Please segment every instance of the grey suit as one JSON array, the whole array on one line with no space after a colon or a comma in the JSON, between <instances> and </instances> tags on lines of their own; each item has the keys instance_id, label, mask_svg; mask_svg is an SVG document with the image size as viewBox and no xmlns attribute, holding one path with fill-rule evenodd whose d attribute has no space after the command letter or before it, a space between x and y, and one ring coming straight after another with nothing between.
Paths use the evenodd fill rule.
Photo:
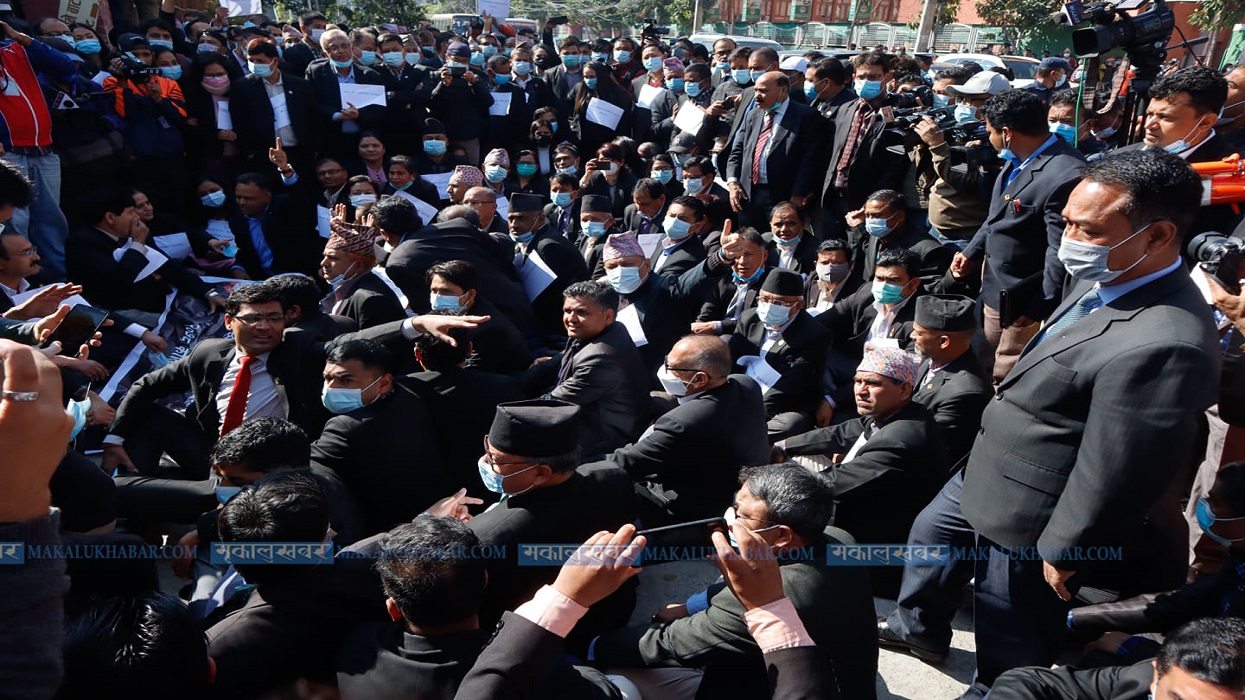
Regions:
<instances>
[{"instance_id":1,"label":"grey suit","mask_svg":"<svg viewBox=\"0 0 1245 700\"><path fill-rule=\"evenodd\" d=\"M1219 359L1215 330L1208 308L1188 276L1177 270L1130 292L1057 333L1030 343L986 410L965 474L961 511L979 535L979 545L1038 548L1038 555L1058 569L1079 571L1071 585L1090 584L1110 573L1107 585L1134 581L1137 571L1121 572L1130 565L1183 576L1187 550L1182 540L1166 560L1155 552L1167 535L1146 522L1165 510L1156 508L1189 455L1197 416L1215 401ZM1064 608L1043 581L1041 560L977 561L978 682L987 685L1001 672L1020 665L1050 665L1062 634ZM1079 561L1066 553L1098 546L1121 546L1124 562ZM1055 320L1092 287L1080 281L1052 316Z\"/></svg>"}]
</instances>

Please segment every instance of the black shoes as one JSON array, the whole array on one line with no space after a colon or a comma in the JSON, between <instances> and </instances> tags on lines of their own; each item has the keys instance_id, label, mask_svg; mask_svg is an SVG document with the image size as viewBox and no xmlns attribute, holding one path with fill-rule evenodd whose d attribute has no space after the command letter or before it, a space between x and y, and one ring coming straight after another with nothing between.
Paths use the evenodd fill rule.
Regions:
<instances>
[{"instance_id":1,"label":"black shoes","mask_svg":"<svg viewBox=\"0 0 1245 700\"><path fill-rule=\"evenodd\" d=\"M949 650L945 648L938 650L918 645L904 638L891 629L886 618L878 618L878 635L879 645L886 648L905 651L924 661L937 664L946 660Z\"/></svg>"}]
</instances>

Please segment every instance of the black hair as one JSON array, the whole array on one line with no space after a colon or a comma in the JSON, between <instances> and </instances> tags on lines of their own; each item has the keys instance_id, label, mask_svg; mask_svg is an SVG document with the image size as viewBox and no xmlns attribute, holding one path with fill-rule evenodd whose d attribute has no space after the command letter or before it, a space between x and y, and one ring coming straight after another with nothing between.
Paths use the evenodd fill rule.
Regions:
<instances>
[{"instance_id":1,"label":"black hair","mask_svg":"<svg viewBox=\"0 0 1245 700\"><path fill-rule=\"evenodd\" d=\"M254 305L272 302L282 302L281 296L278 291L263 283L236 287L226 299L226 314L232 317L238 314L243 304L249 304Z\"/></svg>"},{"instance_id":2,"label":"black hair","mask_svg":"<svg viewBox=\"0 0 1245 700\"><path fill-rule=\"evenodd\" d=\"M728 62L733 62L739 59L749 59L752 53L752 48L745 46L740 46L733 50L729 55Z\"/></svg>"},{"instance_id":3,"label":"black hair","mask_svg":"<svg viewBox=\"0 0 1245 700\"><path fill-rule=\"evenodd\" d=\"M972 73L961 66L954 66L938 71L934 76L935 81L942 80L951 80L952 84L959 85L964 84L971 77Z\"/></svg>"},{"instance_id":4,"label":"black hair","mask_svg":"<svg viewBox=\"0 0 1245 700\"><path fill-rule=\"evenodd\" d=\"M306 433L297 425L274 417L265 416L247 420L218 440L210 456L210 462L214 465L245 465L249 471L268 472L283 468L299 469L310 465L310 441Z\"/></svg>"},{"instance_id":5,"label":"black hair","mask_svg":"<svg viewBox=\"0 0 1245 700\"><path fill-rule=\"evenodd\" d=\"M481 227L481 222L479 213L469 205L461 204L448 206L439 213L436 218L436 223L442 223L458 219L462 219L476 227Z\"/></svg>"},{"instance_id":6,"label":"black hair","mask_svg":"<svg viewBox=\"0 0 1245 700\"><path fill-rule=\"evenodd\" d=\"M1076 91L1071 89L1063 89L1056 92L1051 96L1050 105L1052 107L1059 105L1069 105L1075 107L1078 101L1078 96ZM1089 109L1080 109L1081 120L1084 121L1092 116Z\"/></svg>"},{"instance_id":7,"label":"black hair","mask_svg":"<svg viewBox=\"0 0 1245 700\"><path fill-rule=\"evenodd\" d=\"M271 277L261 283L275 291L284 310L288 312L294 307L299 307L303 319L315 318L323 314L318 303L324 294L314 279L308 276L298 273L286 273Z\"/></svg>"},{"instance_id":8,"label":"black hair","mask_svg":"<svg viewBox=\"0 0 1245 700\"><path fill-rule=\"evenodd\" d=\"M742 469L739 477L741 485L746 485L753 496L766 504L765 520L775 524L786 525L802 538L815 544L821 541L823 531L829 523L834 511L834 493L831 484L825 477L791 462L781 464L773 464Z\"/></svg>"},{"instance_id":9,"label":"black hair","mask_svg":"<svg viewBox=\"0 0 1245 700\"><path fill-rule=\"evenodd\" d=\"M616 311L618 307L619 297L617 292L609 285L590 280L573 283L564 290L563 294L564 298L589 299L600 308Z\"/></svg>"},{"instance_id":10,"label":"black hair","mask_svg":"<svg viewBox=\"0 0 1245 700\"><path fill-rule=\"evenodd\" d=\"M1233 617L1197 619L1185 624L1168 634L1155 659L1157 675L1160 679L1173 668L1178 668L1201 681L1227 689L1234 693L1245 691L1245 620Z\"/></svg>"},{"instance_id":11,"label":"black hair","mask_svg":"<svg viewBox=\"0 0 1245 700\"><path fill-rule=\"evenodd\" d=\"M878 66L882 68L885 73L892 73L892 64L888 56L880 51L871 50L869 51L864 51L856 55L851 61L853 68L856 69L866 66Z\"/></svg>"},{"instance_id":12,"label":"black hair","mask_svg":"<svg viewBox=\"0 0 1245 700\"><path fill-rule=\"evenodd\" d=\"M684 195L674 198L670 205L677 204L692 212L698 222L702 220L707 216L707 208L703 201L691 196Z\"/></svg>"},{"instance_id":13,"label":"black hair","mask_svg":"<svg viewBox=\"0 0 1245 700\"><path fill-rule=\"evenodd\" d=\"M741 239L746 242L750 243L764 249L766 245L763 235L754 227L745 227L737 232Z\"/></svg>"},{"instance_id":14,"label":"black hair","mask_svg":"<svg viewBox=\"0 0 1245 700\"><path fill-rule=\"evenodd\" d=\"M717 174L711 158L701 155L696 155L688 158L683 164L684 172L688 167L698 167L703 176L706 175Z\"/></svg>"},{"instance_id":15,"label":"black hair","mask_svg":"<svg viewBox=\"0 0 1245 700\"><path fill-rule=\"evenodd\" d=\"M378 372L382 375L393 373L394 362L392 354L383 344L368 338L358 338L330 344L327 351L325 360L327 364L340 365L348 361L359 361L366 369Z\"/></svg>"},{"instance_id":16,"label":"black hair","mask_svg":"<svg viewBox=\"0 0 1245 700\"><path fill-rule=\"evenodd\" d=\"M830 57L818 60L812 64L815 74L818 79L827 79L837 84L842 85L847 81L847 70L844 66L842 61L836 58Z\"/></svg>"},{"instance_id":17,"label":"black hair","mask_svg":"<svg viewBox=\"0 0 1245 700\"><path fill-rule=\"evenodd\" d=\"M277 471L253 485L245 487L225 504L217 518L220 540L226 542L258 543L265 542L288 542L311 543L324 541L329 525L327 505L320 485L307 471ZM234 567L248 583L262 585L294 577L306 570L307 565L239 564Z\"/></svg>"},{"instance_id":18,"label":"black hair","mask_svg":"<svg viewBox=\"0 0 1245 700\"><path fill-rule=\"evenodd\" d=\"M199 85L204 77L205 69L211 65L221 66L226 72L227 77L232 81L241 77L241 71L236 62L220 54L214 53L198 53L192 63L190 76L192 85Z\"/></svg>"},{"instance_id":19,"label":"black hair","mask_svg":"<svg viewBox=\"0 0 1245 700\"><path fill-rule=\"evenodd\" d=\"M770 64L780 62L780 57L777 51L772 48L763 46L753 50L750 58L754 56Z\"/></svg>"},{"instance_id":20,"label":"black hair","mask_svg":"<svg viewBox=\"0 0 1245 700\"><path fill-rule=\"evenodd\" d=\"M368 212L377 228L393 235L401 236L421 229L425 224L412 203L401 197L387 197L379 200L370 208Z\"/></svg>"},{"instance_id":21,"label":"black hair","mask_svg":"<svg viewBox=\"0 0 1245 700\"><path fill-rule=\"evenodd\" d=\"M455 346L430 333L421 334L415 341L415 348L419 351L422 364L429 371L444 371L457 367L466 361L470 354L470 336L469 329L461 328L451 328L443 331L455 340ZM456 316L460 314L449 309L436 309L428 312L429 315Z\"/></svg>"},{"instance_id":22,"label":"black hair","mask_svg":"<svg viewBox=\"0 0 1245 700\"><path fill-rule=\"evenodd\" d=\"M665 186L657 180L650 178L644 178L637 181L632 190L632 196L642 193L653 200L666 195Z\"/></svg>"},{"instance_id":23,"label":"black hair","mask_svg":"<svg viewBox=\"0 0 1245 700\"><path fill-rule=\"evenodd\" d=\"M235 185L254 185L270 193L273 191L272 185L270 180L265 174L254 172L239 174L235 180Z\"/></svg>"},{"instance_id":24,"label":"black hair","mask_svg":"<svg viewBox=\"0 0 1245 700\"><path fill-rule=\"evenodd\" d=\"M839 239L835 238L822 241L818 248L817 252L843 251L850 262L853 256L851 247L847 241L843 239Z\"/></svg>"},{"instance_id":25,"label":"black hair","mask_svg":"<svg viewBox=\"0 0 1245 700\"><path fill-rule=\"evenodd\" d=\"M550 182L556 182L565 186L570 186L575 190L579 190L579 178L576 177L568 173L556 173L550 177Z\"/></svg>"},{"instance_id":26,"label":"black hair","mask_svg":"<svg viewBox=\"0 0 1245 700\"><path fill-rule=\"evenodd\" d=\"M991 97L982 105L981 112L989 126L998 131L1006 127L1020 134L1033 137L1048 133L1046 106L1036 94L1029 90L1012 89Z\"/></svg>"},{"instance_id":27,"label":"black hair","mask_svg":"<svg viewBox=\"0 0 1245 700\"><path fill-rule=\"evenodd\" d=\"M33 185L19 167L7 161L0 160L0 205L11 205L17 208L28 207L33 200Z\"/></svg>"},{"instance_id":28,"label":"black hair","mask_svg":"<svg viewBox=\"0 0 1245 700\"><path fill-rule=\"evenodd\" d=\"M246 50L248 57L253 56L263 56L270 59L279 59L280 55L275 43L268 39L264 38L254 38L246 44Z\"/></svg>"},{"instance_id":29,"label":"black hair","mask_svg":"<svg viewBox=\"0 0 1245 700\"><path fill-rule=\"evenodd\" d=\"M882 189L874 192L867 197L866 202L875 201L884 205L891 211L895 213L906 210L906 200L904 196L901 192L890 189Z\"/></svg>"},{"instance_id":30,"label":"black hair","mask_svg":"<svg viewBox=\"0 0 1245 700\"><path fill-rule=\"evenodd\" d=\"M693 75L697 77L690 82L699 82L709 78L711 73L710 69L706 64L694 63L686 67L685 72L685 78L691 79Z\"/></svg>"},{"instance_id":31,"label":"black hair","mask_svg":"<svg viewBox=\"0 0 1245 700\"><path fill-rule=\"evenodd\" d=\"M439 276L465 291L475 290L479 288L479 273L473 264L464 260L451 260L437 263L428 268L425 274L426 283L431 284L434 276Z\"/></svg>"},{"instance_id":32,"label":"black hair","mask_svg":"<svg viewBox=\"0 0 1245 700\"><path fill-rule=\"evenodd\" d=\"M304 13L299 16L299 25L302 27L309 27L309 23L318 20L328 22L325 16L319 12L312 11Z\"/></svg>"},{"instance_id":33,"label":"black hair","mask_svg":"<svg viewBox=\"0 0 1245 700\"><path fill-rule=\"evenodd\" d=\"M381 578L385 593L392 598L405 619L411 624L423 627L443 626L473 617L478 611L486 583L485 559L479 555L480 539L466 524L450 517L421 517L393 528L379 543L378 557L374 565Z\"/></svg>"},{"instance_id":34,"label":"black hair","mask_svg":"<svg viewBox=\"0 0 1245 700\"><path fill-rule=\"evenodd\" d=\"M1086 166L1081 173L1082 180L1117 186L1127 190L1128 200L1120 213L1126 215L1135 229L1155 221L1164 220L1173 222L1177 226L1176 245L1184 240L1184 234L1188 232L1198 211L1202 195L1202 181L1195 171L1181 158L1157 149L1144 149L1112 153Z\"/></svg>"},{"instance_id":35,"label":"black hair","mask_svg":"<svg viewBox=\"0 0 1245 700\"><path fill-rule=\"evenodd\" d=\"M910 281L920 277L920 257L914 252L907 248L887 246L882 248L879 252L875 264L875 269L903 267Z\"/></svg>"},{"instance_id":36,"label":"black hair","mask_svg":"<svg viewBox=\"0 0 1245 700\"><path fill-rule=\"evenodd\" d=\"M1149 90L1150 99L1170 99L1175 93L1185 93L1191 105L1199 114L1216 113L1224 106L1228 92L1227 82L1223 75L1210 68L1201 66L1189 66L1161 76L1153 82Z\"/></svg>"},{"instance_id":37,"label":"black hair","mask_svg":"<svg viewBox=\"0 0 1245 700\"><path fill-rule=\"evenodd\" d=\"M63 636L64 681L57 698L123 697L135 700L153 700L172 697L194 699L208 697L210 669L206 637L199 622L182 601L169 594L153 592L147 595L109 598L96 602L91 609L67 624Z\"/></svg>"}]
</instances>

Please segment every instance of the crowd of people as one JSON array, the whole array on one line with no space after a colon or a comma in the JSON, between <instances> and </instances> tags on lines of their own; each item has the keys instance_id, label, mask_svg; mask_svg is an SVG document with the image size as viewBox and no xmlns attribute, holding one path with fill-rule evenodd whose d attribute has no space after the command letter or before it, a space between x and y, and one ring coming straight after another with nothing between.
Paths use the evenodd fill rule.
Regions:
<instances>
[{"instance_id":1,"label":"crowd of people","mask_svg":"<svg viewBox=\"0 0 1245 700\"><path fill-rule=\"evenodd\" d=\"M1014 89L1006 71L864 49L849 60L652 36L587 39L511 28L487 16L465 33L333 25L314 11L289 26L256 14L241 25L165 4L159 17L108 32L51 18L0 24L0 339L4 386L0 409L0 697L687 698L876 698L880 646L940 664L949 654L953 618L972 589L977 673L962 698L1245 698L1245 452L1237 446L1245 297L1229 269L1242 243L1241 214L1189 166L1235 154L1245 139L1245 67L1169 69L1149 86L1134 121L1111 64L1092 82L1064 56L1043 57L1034 84ZM655 611L636 609L639 566L668 550L664 526L687 524L674 544L713 554L724 579ZM93 335L66 332L90 308L108 313ZM168 320L180 308L206 319L184 338ZM161 555L185 585L161 587ZM886 618L873 613L877 596L899 601Z\"/></svg>"}]
</instances>

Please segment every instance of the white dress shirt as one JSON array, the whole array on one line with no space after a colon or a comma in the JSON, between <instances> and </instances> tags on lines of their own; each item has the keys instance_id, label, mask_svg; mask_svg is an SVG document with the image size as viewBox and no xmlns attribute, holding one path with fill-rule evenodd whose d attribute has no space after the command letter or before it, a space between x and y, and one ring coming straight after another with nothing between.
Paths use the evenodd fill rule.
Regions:
<instances>
[{"instance_id":1,"label":"white dress shirt","mask_svg":"<svg viewBox=\"0 0 1245 700\"><path fill-rule=\"evenodd\" d=\"M266 353L257 357L250 363L251 381L243 421L266 416L284 420L288 417L287 410L279 395L274 381L265 366L271 353ZM236 353L224 374L215 399L218 412L223 422L228 406L231 393L241 365L240 360L242 354Z\"/></svg>"}]
</instances>

